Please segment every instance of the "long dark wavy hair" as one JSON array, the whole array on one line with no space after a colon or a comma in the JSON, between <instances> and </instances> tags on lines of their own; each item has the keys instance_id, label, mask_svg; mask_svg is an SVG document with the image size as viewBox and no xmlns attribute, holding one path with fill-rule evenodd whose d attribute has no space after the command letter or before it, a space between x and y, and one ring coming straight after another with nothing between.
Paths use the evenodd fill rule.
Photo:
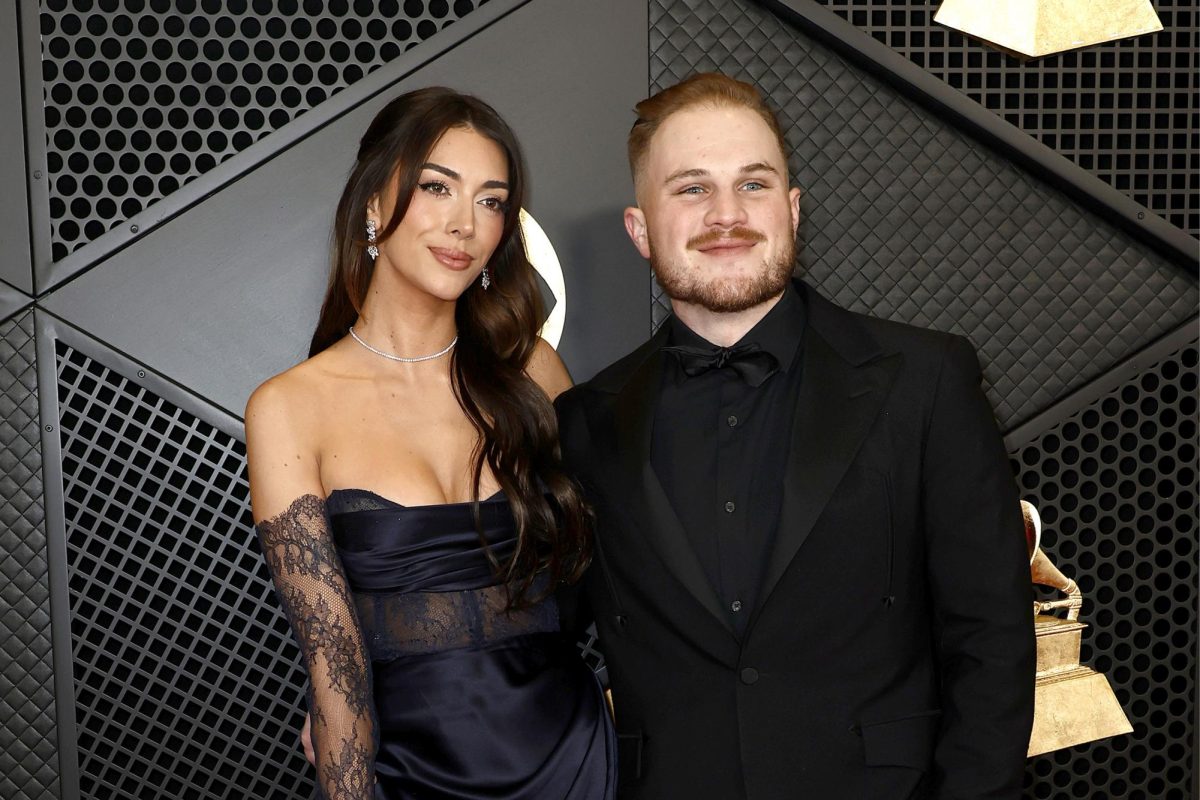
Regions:
<instances>
[{"instance_id":1,"label":"long dark wavy hair","mask_svg":"<svg viewBox=\"0 0 1200 800\"><path fill-rule=\"evenodd\" d=\"M519 232L519 214L526 192L526 171L516 136L495 110L481 100L446 88L434 87L409 92L391 101L378 113L361 139L356 161L337 207L334 231L334 252L329 284L309 350L312 357L342 338L357 320L372 276L374 262L365 254L366 206L394 180L397 186L395 209L378 234L380 242L390 236L405 215L426 159L447 129L469 128L499 145L507 158L509 193L501 239L488 264L492 284L486 292L475 280L457 300L455 314L459 338L450 360L452 385L459 404L480 436L472 456L474 508L478 524L480 479L485 462L509 499L518 530L517 549L505 565L491 559L509 587L509 607L525 606L565 583L576 582L587 565L591 552L588 510L578 487L561 469L556 416L548 397L524 371L536 346L543 315L541 296ZM543 571L551 580L535 592L534 582Z\"/></svg>"}]
</instances>

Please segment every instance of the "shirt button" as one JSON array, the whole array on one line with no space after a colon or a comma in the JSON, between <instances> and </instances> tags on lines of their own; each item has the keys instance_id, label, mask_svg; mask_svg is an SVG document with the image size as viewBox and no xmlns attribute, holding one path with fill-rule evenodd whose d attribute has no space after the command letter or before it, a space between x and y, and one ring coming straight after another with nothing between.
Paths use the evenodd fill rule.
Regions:
<instances>
[{"instance_id":1,"label":"shirt button","mask_svg":"<svg viewBox=\"0 0 1200 800\"><path fill-rule=\"evenodd\" d=\"M736 415L729 415L727 418L727 423L729 427L735 427L738 423L738 419Z\"/></svg>"},{"instance_id":2,"label":"shirt button","mask_svg":"<svg viewBox=\"0 0 1200 800\"><path fill-rule=\"evenodd\" d=\"M759 678L759 673L754 667L746 667L741 670L740 674L740 678L743 683L747 685L751 685L757 682Z\"/></svg>"},{"instance_id":3,"label":"shirt button","mask_svg":"<svg viewBox=\"0 0 1200 800\"><path fill-rule=\"evenodd\" d=\"M733 612L739 612L742 607L742 602L739 600L735 600L731 603L730 607Z\"/></svg>"},{"instance_id":4,"label":"shirt button","mask_svg":"<svg viewBox=\"0 0 1200 800\"><path fill-rule=\"evenodd\" d=\"M733 513L736 507L734 501L727 501L724 506L725 511L729 513Z\"/></svg>"}]
</instances>

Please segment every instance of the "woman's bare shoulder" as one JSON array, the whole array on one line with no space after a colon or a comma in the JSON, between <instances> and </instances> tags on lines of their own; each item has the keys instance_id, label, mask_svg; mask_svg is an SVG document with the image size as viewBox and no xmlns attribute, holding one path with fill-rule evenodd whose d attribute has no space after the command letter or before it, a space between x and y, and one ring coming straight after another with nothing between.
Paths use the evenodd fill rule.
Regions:
<instances>
[{"instance_id":1,"label":"woman's bare shoulder","mask_svg":"<svg viewBox=\"0 0 1200 800\"><path fill-rule=\"evenodd\" d=\"M322 437L324 423L336 409L339 397L343 394L338 388L345 378L345 371L342 367L343 357L331 348L292 367L268 379L254 390L247 401L244 415L248 445L254 440L286 441L299 445L309 445L315 448Z\"/></svg>"},{"instance_id":2,"label":"woman's bare shoulder","mask_svg":"<svg viewBox=\"0 0 1200 800\"><path fill-rule=\"evenodd\" d=\"M328 394L338 378L340 354L326 350L297 364L265 381L252 392L246 405L246 419L248 423L252 415L281 412L295 414L310 410L315 411L324 394Z\"/></svg>"},{"instance_id":3,"label":"woman's bare shoulder","mask_svg":"<svg viewBox=\"0 0 1200 800\"><path fill-rule=\"evenodd\" d=\"M245 428L252 503L256 519L268 518L287 509L296 498L309 494L324 496L319 469L321 443L326 437L331 402L336 398L337 375L332 370L337 361L321 353L267 380L250 395L245 412Z\"/></svg>"},{"instance_id":4,"label":"woman's bare shoulder","mask_svg":"<svg viewBox=\"0 0 1200 800\"><path fill-rule=\"evenodd\" d=\"M531 379L540 386L552 401L559 394L572 386L573 382L563 362L555 350L546 340L539 338L532 354L526 367L526 372Z\"/></svg>"}]
</instances>

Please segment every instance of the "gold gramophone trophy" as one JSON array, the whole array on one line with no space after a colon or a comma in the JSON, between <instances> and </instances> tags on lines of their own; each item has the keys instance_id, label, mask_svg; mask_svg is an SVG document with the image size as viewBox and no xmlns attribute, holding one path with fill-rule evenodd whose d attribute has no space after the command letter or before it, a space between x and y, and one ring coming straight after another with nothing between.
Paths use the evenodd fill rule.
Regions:
<instances>
[{"instance_id":1,"label":"gold gramophone trophy","mask_svg":"<svg viewBox=\"0 0 1200 800\"><path fill-rule=\"evenodd\" d=\"M1033 583L1057 589L1066 596L1060 599L1034 603L1034 623L1037 647L1037 665L1034 723L1028 750L1029 757L1086 742L1132 732L1132 728L1104 675L1080 664L1081 634L1086 625L1077 619L1084 599L1075 581L1065 576L1040 549L1041 520L1034 506L1021 500ZM1056 609L1066 609L1066 619L1045 613Z\"/></svg>"}]
</instances>

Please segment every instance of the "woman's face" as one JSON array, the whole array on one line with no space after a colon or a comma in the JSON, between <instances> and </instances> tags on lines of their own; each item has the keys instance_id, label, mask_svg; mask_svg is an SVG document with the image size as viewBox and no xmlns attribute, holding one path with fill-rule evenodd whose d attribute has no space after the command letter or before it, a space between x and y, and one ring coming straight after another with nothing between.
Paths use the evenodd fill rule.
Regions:
<instances>
[{"instance_id":1,"label":"woman's face","mask_svg":"<svg viewBox=\"0 0 1200 800\"><path fill-rule=\"evenodd\" d=\"M373 284L378 286L380 279L399 288L406 287L442 300L455 301L480 274L499 243L504 225L509 192L507 159L500 145L469 128L451 128L442 135L424 163L405 216L391 235L378 243L379 253L375 263ZM367 215L381 230L395 209L395 180L386 192L372 200Z\"/></svg>"}]
</instances>

